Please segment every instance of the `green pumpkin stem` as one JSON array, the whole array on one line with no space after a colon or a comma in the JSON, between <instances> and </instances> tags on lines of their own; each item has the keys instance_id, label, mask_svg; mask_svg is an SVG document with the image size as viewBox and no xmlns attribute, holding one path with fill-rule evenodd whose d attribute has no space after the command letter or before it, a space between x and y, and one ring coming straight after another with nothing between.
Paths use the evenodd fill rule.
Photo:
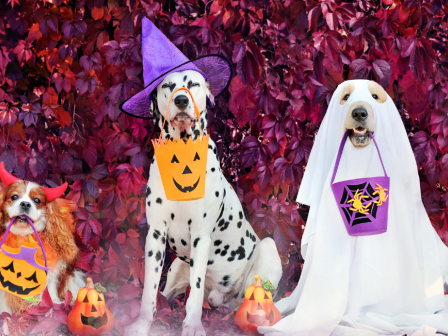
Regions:
<instances>
[{"instance_id":1,"label":"green pumpkin stem","mask_svg":"<svg viewBox=\"0 0 448 336\"><path fill-rule=\"evenodd\" d=\"M275 288L269 280L266 280L262 282L262 287L267 291L269 291L273 293L275 290Z\"/></svg>"}]
</instances>

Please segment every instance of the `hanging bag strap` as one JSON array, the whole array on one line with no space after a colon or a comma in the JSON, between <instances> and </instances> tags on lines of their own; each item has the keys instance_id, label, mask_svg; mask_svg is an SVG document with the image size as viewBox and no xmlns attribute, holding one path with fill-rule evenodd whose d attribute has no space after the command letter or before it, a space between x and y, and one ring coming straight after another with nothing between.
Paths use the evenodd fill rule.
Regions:
<instances>
[{"instance_id":1,"label":"hanging bag strap","mask_svg":"<svg viewBox=\"0 0 448 336\"><path fill-rule=\"evenodd\" d=\"M39 243L42 250L43 256L44 256L45 266L47 269L47 259L44 248L43 244L39 236L37 231L34 226L32 222L29 218L25 216L33 230ZM8 234L12 226L16 219L16 217L13 217L4 234L2 239L0 243L0 249L5 242Z\"/></svg>"},{"instance_id":2,"label":"hanging bag strap","mask_svg":"<svg viewBox=\"0 0 448 336\"><path fill-rule=\"evenodd\" d=\"M351 130L347 130L344 135L340 144L338 153L334 169L331 183L333 184L339 165L342 154L345 144L347 138L350 131ZM388 177L382 159L378 146L374 137L372 133L368 131L368 133L371 137L373 140L377 150L380 160L385 176Z\"/></svg>"},{"instance_id":3,"label":"hanging bag strap","mask_svg":"<svg viewBox=\"0 0 448 336\"><path fill-rule=\"evenodd\" d=\"M178 91L182 90L187 92L190 96L194 106L195 113L198 119L200 134L201 132L201 138L203 137L202 126L200 120L200 113L190 90L184 87L174 90L173 92L170 97L170 98L162 127L159 138L159 145L162 141L162 132L167 119L167 117L169 113L169 108L171 103L173 99L174 94Z\"/></svg>"}]
</instances>

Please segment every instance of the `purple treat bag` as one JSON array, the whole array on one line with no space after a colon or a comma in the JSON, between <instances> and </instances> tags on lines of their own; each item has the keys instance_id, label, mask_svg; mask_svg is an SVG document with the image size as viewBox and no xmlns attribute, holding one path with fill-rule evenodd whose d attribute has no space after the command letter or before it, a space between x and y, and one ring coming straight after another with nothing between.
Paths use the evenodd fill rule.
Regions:
<instances>
[{"instance_id":1,"label":"purple treat bag","mask_svg":"<svg viewBox=\"0 0 448 336\"><path fill-rule=\"evenodd\" d=\"M372 133L369 133L373 140L377 150L383 169L385 176L379 177L361 178L334 183L335 178L342 154L342 153L349 131L347 130L342 139L334 169L331 186L342 218L346 227L347 231L350 236L358 236L373 235L383 233L387 231L388 212L390 179L385 170L377 144Z\"/></svg>"}]
</instances>

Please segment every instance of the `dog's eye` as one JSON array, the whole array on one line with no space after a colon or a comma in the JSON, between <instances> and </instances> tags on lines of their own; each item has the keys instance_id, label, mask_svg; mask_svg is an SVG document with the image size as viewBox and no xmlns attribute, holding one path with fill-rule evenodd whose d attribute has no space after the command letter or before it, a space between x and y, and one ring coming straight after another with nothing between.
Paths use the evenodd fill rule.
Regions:
<instances>
[{"instance_id":1,"label":"dog's eye","mask_svg":"<svg viewBox=\"0 0 448 336\"><path fill-rule=\"evenodd\" d=\"M172 92L173 90L176 86L176 84L174 83L166 83L162 85L162 89L165 88L169 88Z\"/></svg>"},{"instance_id":2,"label":"dog's eye","mask_svg":"<svg viewBox=\"0 0 448 336\"><path fill-rule=\"evenodd\" d=\"M10 198L13 200L17 200L19 198L18 195L14 195Z\"/></svg>"},{"instance_id":3,"label":"dog's eye","mask_svg":"<svg viewBox=\"0 0 448 336\"><path fill-rule=\"evenodd\" d=\"M198 83L194 83L190 81L188 84L188 89L191 89L193 87L200 87L200 84Z\"/></svg>"},{"instance_id":4,"label":"dog's eye","mask_svg":"<svg viewBox=\"0 0 448 336\"><path fill-rule=\"evenodd\" d=\"M379 98L378 95L374 94L372 96L374 99L378 99Z\"/></svg>"},{"instance_id":5,"label":"dog's eye","mask_svg":"<svg viewBox=\"0 0 448 336\"><path fill-rule=\"evenodd\" d=\"M35 197L34 201L36 204L40 204L41 203L40 199L36 198Z\"/></svg>"},{"instance_id":6,"label":"dog's eye","mask_svg":"<svg viewBox=\"0 0 448 336\"><path fill-rule=\"evenodd\" d=\"M343 97L343 100L348 100L350 96L351 95L347 94Z\"/></svg>"}]
</instances>

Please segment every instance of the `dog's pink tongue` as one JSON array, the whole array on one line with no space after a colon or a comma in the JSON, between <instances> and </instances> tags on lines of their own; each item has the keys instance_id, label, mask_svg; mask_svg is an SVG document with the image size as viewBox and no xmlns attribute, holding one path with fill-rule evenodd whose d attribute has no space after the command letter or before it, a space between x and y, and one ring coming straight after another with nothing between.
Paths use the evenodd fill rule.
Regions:
<instances>
[{"instance_id":1,"label":"dog's pink tongue","mask_svg":"<svg viewBox=\"0 0 448 336\"><path fill-rule=\"evenodd\" d=\"M176 128L176 131L178 128L180 132L184 131L189 128L194 126L194 122L187 113L180 113L170 122L172 127Z\"/></svg>"}]
</instances>

